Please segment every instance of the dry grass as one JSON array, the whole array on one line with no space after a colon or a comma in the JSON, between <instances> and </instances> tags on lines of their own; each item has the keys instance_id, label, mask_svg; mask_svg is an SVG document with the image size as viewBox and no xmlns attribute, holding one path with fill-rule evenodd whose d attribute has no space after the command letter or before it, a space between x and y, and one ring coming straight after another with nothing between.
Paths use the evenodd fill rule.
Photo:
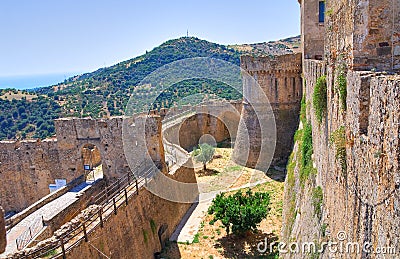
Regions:
<instances>
[{"instance_id":1,"label":"dry grass","mask_svg":"<svg viewBox=\"0 0 400 259\"><path fill-rule=\"evenodd\" d=\"M252 233L244 237L236 236L232 234L226 235L225 229L218 220L213 226L209 224L213 217L212 215L205 215L202 220L199 231L196 236L194 242L190 244L186 243L178 243L172 242L168 244L163 254L163 258L202 258L206 259L211 258L215 259L220 258L277 258L277 255L260 254L257 250L257 244L267 238L269 243L278 240L282 224L282 207L284 183L281 181L275 181L268 177L262 172L232 164L229 160L231 153L231 149L217 148L216 153L219 158L213 160L208 166L210 172L205 172L200 169L196 170L198 181L211 184L205 190L209 190L222 185L221 182L226 181L225 186L234 187L243 186L243 184L257 180L263 179L267 181L252 188L253 191L268 192L270 195L270 211L267 217L260 224L257 233ZM237 177L232 177L232 173L236 173Z\"/></svg>"},{"instance_id":2,"label":"dry grass","mask_svg":"<svg viewBox=\"0 0 400 259\"><path fill-rule=\"evenodd\" d=\"M27 101L31 101L32 99L37 98L37 95L29 94L30 93L25 93L21 91L15 91L17 92L11 91L6 91L8 92L4 92L0 95L0 99L7 100L21 100L22 98L26 98Z\"/></svg>"},{"instance_id":3,"label":"dry grass","mask_svg":"<svg viewBox=\"0 0 400 259\"><path fill-rule=\"evenodd\" d=\"M260 181L271 181L271 178L267 177L264 172L257 170L241 166L231 161L232 149L228 148L216 148L216 152L212 161L206 165L208 170L204 171L201 163L194 163L197 180L199 186L200 192L204 193L221 190L226 190L230 188L237 188L249 183L254 183Z\"/></svg>"}]
</instances>

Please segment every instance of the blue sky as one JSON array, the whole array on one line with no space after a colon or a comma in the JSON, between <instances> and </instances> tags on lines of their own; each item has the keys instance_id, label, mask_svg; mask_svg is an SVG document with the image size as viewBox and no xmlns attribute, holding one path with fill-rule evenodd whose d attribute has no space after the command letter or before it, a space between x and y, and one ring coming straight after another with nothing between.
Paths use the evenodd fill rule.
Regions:
<instances>
[{"instance_id":1,"label":"blue sky","mask_svg":"<svg viewBox=\"0 0 400 259\"><path fill-rule=\"evenodd\" d=\"M253 0L249 1L205 0L191 1L163 0L78 0L0 0L0 77L10 77L24 75L53 74L66 74L88 72L140 55L168 40L186 35L187 28L190 35L221 44L229 44L263 42L298 35L300 30L299 23L299 5L297 0Z\"/></svg>"}]
</instances>

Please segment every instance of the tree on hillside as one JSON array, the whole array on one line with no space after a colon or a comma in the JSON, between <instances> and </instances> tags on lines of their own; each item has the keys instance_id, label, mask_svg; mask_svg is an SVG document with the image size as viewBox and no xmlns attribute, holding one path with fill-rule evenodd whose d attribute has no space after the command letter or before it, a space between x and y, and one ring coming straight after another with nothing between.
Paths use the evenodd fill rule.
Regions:
<instances>
[{"instance_id":1,"label":"tree on hillside","mask_svg":"<svg viewBox=\"0 0 400 259\"><path fill-rule=\"evenodd\" d=\"M239 191L232 195L225 196L225 193L218 194L214 199L208 211L209 214L214 214L214 218L209 222L212 224L219 220L221 221L226 230L227 234L229 234L231 229L234 234L242 235L249 231L254 231L257 229L257 225L268 215L270 199L269 193L256 192L254 193L250 190L243 194L240 189Z\"/></svg>"},{"instance_id":2,"label":"tree on hillside","mask_svg":"<svg viewBox=\"0 0 400 259\"><path fill-rule=\"evenodd\" d=\"M202 143L204 144L199 144L199 148L194 150L192 154L192 155L196 161L203 163L203 170L206 170L206 164L212 159L215 152L215 148L212 146L206 143Z\"/></svg>"}]
</instances>

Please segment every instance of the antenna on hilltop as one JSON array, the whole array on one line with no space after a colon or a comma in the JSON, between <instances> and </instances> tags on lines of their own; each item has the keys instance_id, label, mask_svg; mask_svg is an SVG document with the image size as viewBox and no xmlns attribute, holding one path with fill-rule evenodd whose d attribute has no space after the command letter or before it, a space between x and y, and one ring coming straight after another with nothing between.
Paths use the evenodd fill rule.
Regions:
<instances>
[{"instance_id":1,"label":"antenna on hilltop","mask_svg":"<svg viewBox=\"0 0 400 259\"><path fill-rule=\"evenodd\" d=\"M187 37L189 37L189 34L187 29Z\"/></svg>"}]
</instances>

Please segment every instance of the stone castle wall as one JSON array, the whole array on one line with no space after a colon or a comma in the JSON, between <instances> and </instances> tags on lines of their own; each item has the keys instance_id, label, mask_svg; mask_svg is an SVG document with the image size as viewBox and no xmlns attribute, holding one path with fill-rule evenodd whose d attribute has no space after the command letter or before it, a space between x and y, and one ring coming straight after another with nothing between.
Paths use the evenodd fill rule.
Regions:
<instances>
[{"instance_id":1,"label":"stone castle wall","mask_svg":"<svg viewBox=\"0 0 400 259\"><path fill-rule=\"evenodd\" d=\"M241 103L223 103L219 105L218 104L206 105L197 107L194 115L173 126L168 129L168 133L173 139L173 143L178 144L183 148L187 150L191 150L199 144L200 138L204 135L211 135L215 140L218 143L231 138L232 143L235 141L240 118L241 107L242 107Z\"/></svg>"},{"instance_id":2,"label":"stone castle wall","mask_svg":"<svg viewBox=\"0 0 400 259\"><path fill-rule=\"evenodd\" d=\"M6 211L20 211L47 195L49 191L48 185L54 183L54 179L65 179L69 182L84 174L83 165L91 160L86 147L93 148L92 157L93 166L102 165L104 176L110 181L126 174L130 169L129 164L134 168L144 165L146 161L145 152L161 170L165 171L165 163L161 132L161 119L167 115L171 116L181 113L181 109L172 108L148 112L152 115L141 114L125 121L126 135L123 134L124 121L123 117L114 117L107 119L75 118L63 118L55 121L57 139L14 141L0 141L0 202ZM182 130L178 130L184 147L191 148L196 145L199 137L204 134L210 134L216 137L217 141L221 141L236 134L237 126L241 104L239 101L210 107L206 105L196 107L197 115L183 124ZM131 138L125 141L128 157L125 156L123 138ZM225 122L223 123L211 115L206 114L214 114Z\"/></svg>"},{"instance_id":3,"label":"stone castle wall","mask_svg":"<svg viewBox=\"0 0 400 259\"><path fill-rule=\"evenodd\" d=\"M334 71L321 62L309 60L305 62L304 73L306 89L307 119L312 123L314 160L314 164L318 172L315 178L311 177L303 188L298 182L299 175L297 175L297 184L291 187L287 178L285 186L284 226L294 222L291 229L283 229L283 239L287 241L291 240L321 243L328 240L337 241L337 236L340 231L346 232L348 241L360 244L370 243L372 250L382 247L394 248L398 257L400 252L400 241L399 230L400 222L399 185L400 181L399 166L399 112L400 77L376 73L347 71L347 100L346 111L342 108L338 94L334 89L335 83ZM321 124L316 120L314 108L312 106L312 95L316 80L322 74L327 74L328 96L328 110L327 117ZM344 137L345 141L347 170L343 169L337 156L337 150L334 144L330 144L330 140L340 127L345 127ZM314 213L312 190L318 186L322 187L323 195L322 218L318 220ZM376 254L365 252L357 254L324 252L321 258L329 258L333 256L344 258L378 258ZM290 254L284 258L309 258L306 254L300 255ZM293 207L290 209L290 197L294 197ZM294 215L290 215L290 210L297 211ZM329 237L324 235L329 232Z\"/></svg>"},{"instance_id":4,"label":"stone castle wall","mask_svg":"<svg viewBox=\"0 0 400 259\"><path fill-rule=\"evenodd\" d=\"M301 25L301 37L303 57L305 59L322 59L324 54L324 33L325 29L324 24L319 22L319 0L299 0L301 16L304 21Z\"/></svg>"},{"instance_id":5,"label":"stone castle wall","mask_svg":"<svg viewBox=\"0 0 400 259\"><path fill-rule=\"evenodd\" d=\"M301 66L301 53L278 56L276 57L261 57L241 56L241 68L248 72L248 75L244 75L243 82L243 90L245 97L241 114L241 128L239 128L238 137L239 142L236 146L234 156L236 161L251 167L258 167L264 169L268 168L268 162L263 158L268 156L267 152L274 152L273 157L272 164L276 165L285 164L292 148L293 136L298 124L298 117L302 93ZM274 117L276 126L276 136L270 136L267 132L261 133L262 131L259 120L267 121ZM258 89L254 85L252 77L257 82L261 89L268 99L270 106L262 99ZM245 141L250 141L250 148L247 160L241 160L241 154L245 154L248 152L241 149L246 146ZM277 140L275 150L272 149L273 144L269 143L270 139L276 137ZM246 127L248 131L248 138L244 137L246 131ZM260 164L256 165L258 159ZM266 161L265 165L261 164ZM264 146L260 146L262 142Z\"/></svg>"},{"instance_id":6,"label":"stone castle wall","mask_svg":"<svg viewBox=\"0 0 400 259\"><path fill-rule=\"evenodd\" d=\"M0 253L3 253L5 250L7 242L6 239L5 218L4 220L4 216L5 217L3 208L1 206L0 209Z\"/></svg>"},{"instance_id":7,"label":"stone castle wall","mask_svg":"<svg viewBox=\"0 0 400 259\"><path fill-rule=\"evenodd\" d=\"M166 200L150 192L146 189L142 188L138 195L134 194L126 206L122 206L118 211L117 215L113 215L104 222L104 228L98 227L93 231L88 234L88 243L83 240L68 251L67 258L102 258L106 255L112 258L154 258L154 253L161 251L163 245L169 238L184 215L190 207L192 203L178 203ZM167 176L182 183L195 183L196 180L193 168L181 166ZM192 190L190 199L195 202L198 194L198 190ZM173 190L178 197L187 193L178 188ZM81 215L86 215L84 210Z\"/></svg>"},{"instance_id":8,"label":"stone castle wall","mask_svg":"<svg viewBox=\"0 0 400 259\"><path fill-rule=\"evenodd\" d=\"M126 174L130 169L124 152L122 131L123 117L114 117L109 119L96 119L85 118L81 119L73 118L59 119L55 121L57 139L13 141L0 141L0 203L6 211L20 211L50 193L48 184L54 183L54 179L65 179L69 182L84 174L85 146L90 145L99 150L104 176L110 181ZM146 136L125 136L130 138L127 143L136 143L130 150L130 157L140 161L145 160L145 153L148 152L152 160L162 168L164 164L164 154L161 135L161 119L159 115L149 116L140 115L132 119L136 123L134 129L136 133L145 127ZM99 157L94 157L94 163L98 164Z\"/></svg>"},{"instance_id":9,"label":"stone castle wall","mask_svg":"<svg viewBox=\"0 0 400 259\"><path fill-rule=\"evenodd\" d=\"M329 64L334 64L338 65L345 62L353 70L364 70L377 69L378 71L387 70L400 70L400 5L399 1L384 0L361 0L353 1L341 0L339 1L326 1L326 8L327 12L326 21L325 51L329 60Z\"/></svg>"},{"instance_id":10,"label":"stone castle wall","mask_svg":"<svg viewBox=\"0 0 400 259\"><path fill-rule=\"evenodd\" d=\"M66 172L60 169L61 164L57 142L55 139L47 139L42 141L37 140L15 141L0 141L0 203L6 211L19 211L27 207L46 195L49 194L49 184L54 183L54 179L66 178L68 182L78 177L79 173L75 171Z\"/></svg>"},{"instance_id":11,"label":"stone castle wall","mask_svg":"<svg viewBox=\"0 0 400 259\"><path fill-rule=\"evenodd\" d=\"M67 258L102 258L105 256L112 258L154 258L154 253L161 251L163 245L165 245L171 235L187 211L198 198L198 191L194 184L189 193L187 188L172 188L168 191L175 197L180 197L184 196L189 203L177 203L157 196L145 188L140 188L139 194L133 193L126 204L125 201L118 209L116 214L113 213L108 217L103 216L104 226L98 226L88 232L88 242L82 239L67 251ZM49 245L60 245L60 236L69 233L71 229L76 228L90 215L97 214L99 208L95 206L82 211L79 215L56 231L53 236L39 243L34 247L16 253L13 257L18 258L28 253ZM192 167L180 166L165 175L171 179L183 183L196 183L196 176ZM161 180L158 176L148 183L149 186L154 184L159 185ZM191 164L191 158L187 156L187 162ZM165 186L159 186L159 188L165 188Z\"/></svg>"}]
</instances>

